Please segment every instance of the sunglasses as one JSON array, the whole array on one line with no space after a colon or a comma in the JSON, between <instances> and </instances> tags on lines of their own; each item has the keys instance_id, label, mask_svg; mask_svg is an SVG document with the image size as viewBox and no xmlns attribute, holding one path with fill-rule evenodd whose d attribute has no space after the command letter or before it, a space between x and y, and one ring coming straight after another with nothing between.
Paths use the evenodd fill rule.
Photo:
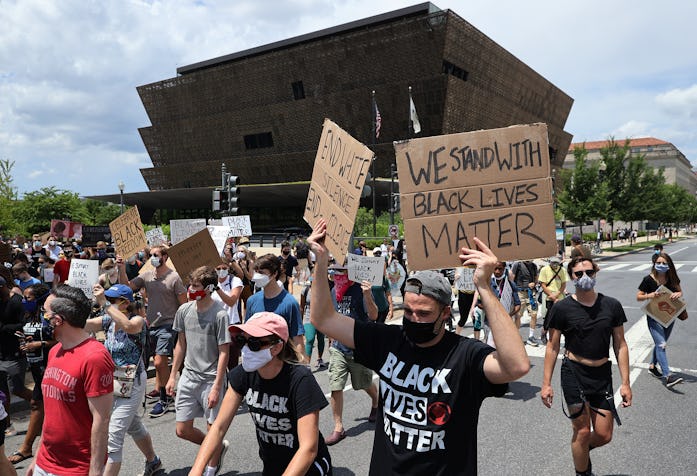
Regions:
<instances>
[{"instance_id":1,"label":"sunglasses","mask_svg":"<svg viewBox=\"0 0 697 476\"><path fill-rule=\"evenodd\" d=\"M251 337L247 338L242 335L238 335L235 337L235 341L240 347L246 344L250 350L255 352L260 350L264 347L274 345L280 341L278 338L261 338Z\"/></svg>"},{"instance_id":2,"label":"sunglasses","mask_svg":"<svg viewBox=\"0 0 697 476\"><path fill-rule=\"evenodd\" d=\"M587 269L589 270L575 271L573 272L574 276L578 279L582 277L584 273L589 277L591 277L591 278L595 276L596 272L594 269Z\"/></svg>"}]
</instances>

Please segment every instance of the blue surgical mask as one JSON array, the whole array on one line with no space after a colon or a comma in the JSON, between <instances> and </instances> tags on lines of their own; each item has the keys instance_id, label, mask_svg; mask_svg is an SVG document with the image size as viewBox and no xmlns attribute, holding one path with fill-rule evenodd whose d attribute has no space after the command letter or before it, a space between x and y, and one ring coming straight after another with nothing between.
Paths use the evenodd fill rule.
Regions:
<instances>
[{"instance_id":1,"label":"blue surgical mask","mask_svg":"<svg viewBox=\"0 0 697 476\"><path fill-rule=\"evenodd\" d=\"M585 274L579 278L574 280L574 285L577 289L585 291L590 291L595 287L596 283L596 279L588 276Z\"/></svg>"},{"instance_id":2,"label":"blue surgical mask","mask_svg":"<svg viewBox=\"0 0 697 476\"><path fill-rule=\"evenodd\" d=\"M655 251L654 249L654 254L656 255L660 254L660 250L656 249Z\"/></svg>"},{"instance_id":3,"label":"blue surgical mask","mask_svg":"<svg viewBox=\"0 0 697 476\"><path fill-rule=\"evenodd\" d=\"M668 264L662 263L655 263L654 268L658 273L663 274L668 272L670 268Z\"/></svg>"}]
</instances>

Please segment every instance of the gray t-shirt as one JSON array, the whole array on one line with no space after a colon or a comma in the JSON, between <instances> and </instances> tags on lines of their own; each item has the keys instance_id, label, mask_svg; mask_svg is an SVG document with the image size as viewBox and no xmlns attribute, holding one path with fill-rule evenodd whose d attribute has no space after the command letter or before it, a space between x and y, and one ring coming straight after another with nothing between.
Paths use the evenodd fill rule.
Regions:
<instances>
[{"instance_id":1,"label":"gray t-shirt","mask_svg":"<svg viewBox=\"0 0 697 476\"><path fill-rule=\"evenodd\" d=\"M181 279L176 272L170 271L161 278L157 278L154 270L146 272L130 281L131 284L139 289L145 287L148 299L147 316L150 327L157 327L173 323L175 313L180 305L178 298L180 294L186 293L186 288L183 284Z\"/></svg>"},{"instance_id":2,"label":"gray t-shirt","mask_svg":"<svg viewBox=\"0 0 697 476\"><path fill-rule=\"evenodd\" d=\"M228 330L228 315L221 303L214 301L210 308L203 312L198 312L195 301L191 301L180 306L175 315L173 329L180 333L184 333L186 341L186 353L184 361L184 369L187 373L188 379L202 381L215 379L219 357L219 345L230 343L231 339Z\"/></svg>"}]
</instances>

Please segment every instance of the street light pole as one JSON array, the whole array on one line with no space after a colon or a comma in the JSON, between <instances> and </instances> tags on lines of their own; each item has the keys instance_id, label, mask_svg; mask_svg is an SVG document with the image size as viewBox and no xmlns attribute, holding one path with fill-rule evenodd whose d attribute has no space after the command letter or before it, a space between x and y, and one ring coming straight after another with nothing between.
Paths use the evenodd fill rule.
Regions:
<instances>
[{"instance_id":1,"label":"street light pole","mask_svg":"<svg viewBox=\"0 0 697 476\"><path fill-rule=\"evenodd\" d=\"M123 214L124 212L124 201L123 196L125 188L125 185L123 181L119 181L118 186L120 193L120 213Z\"/></svg>"}]
</instances>

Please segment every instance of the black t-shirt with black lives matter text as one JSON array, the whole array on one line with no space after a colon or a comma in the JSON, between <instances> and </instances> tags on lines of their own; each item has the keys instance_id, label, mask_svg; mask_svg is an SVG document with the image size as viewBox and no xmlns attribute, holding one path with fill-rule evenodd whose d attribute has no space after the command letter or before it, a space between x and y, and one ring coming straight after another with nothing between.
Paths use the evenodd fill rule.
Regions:
<instances>
[{"instance_id":1,"label":"black t-shirt with black lives matter text","mask_svg":"<svg viewBox=\"0 0 697 476\"><path fill-rule=\"evenodd\" d=\"M298 419L315 411L320 410L329 404L311 371L304 366L285 363L279 374L273 379L262 379L257 372L246 372L241 365L229 371L228 378L230 387L244 397L255 425L259 447L259 454L264 464L263 475L279 475L283 473L299 447L297 428ZM318 455L306 474L311 475L327 475L332 463L323 436L319 433Z\"/></svg>"},{"instance_id":2,"label":"black t-shirt with black lives matter text","mask_svg":"<svg viewBox=\"0 0 697 476\"><path fill-rule=\"evenodd\" d=\"M354 328L355 360L377 372L380 377L380 400L370 470L370 475L403 474L436 476L477 475L477 429L480 406L484 398L491 396L503 396L508 386L492 384L486 379L483 368L484 360L494 349L481 342L447 332L437 345L427 348L419 348L407 341L399 327L381 324L366 323L357 321Z\"/></svg>"}]
</instances>

